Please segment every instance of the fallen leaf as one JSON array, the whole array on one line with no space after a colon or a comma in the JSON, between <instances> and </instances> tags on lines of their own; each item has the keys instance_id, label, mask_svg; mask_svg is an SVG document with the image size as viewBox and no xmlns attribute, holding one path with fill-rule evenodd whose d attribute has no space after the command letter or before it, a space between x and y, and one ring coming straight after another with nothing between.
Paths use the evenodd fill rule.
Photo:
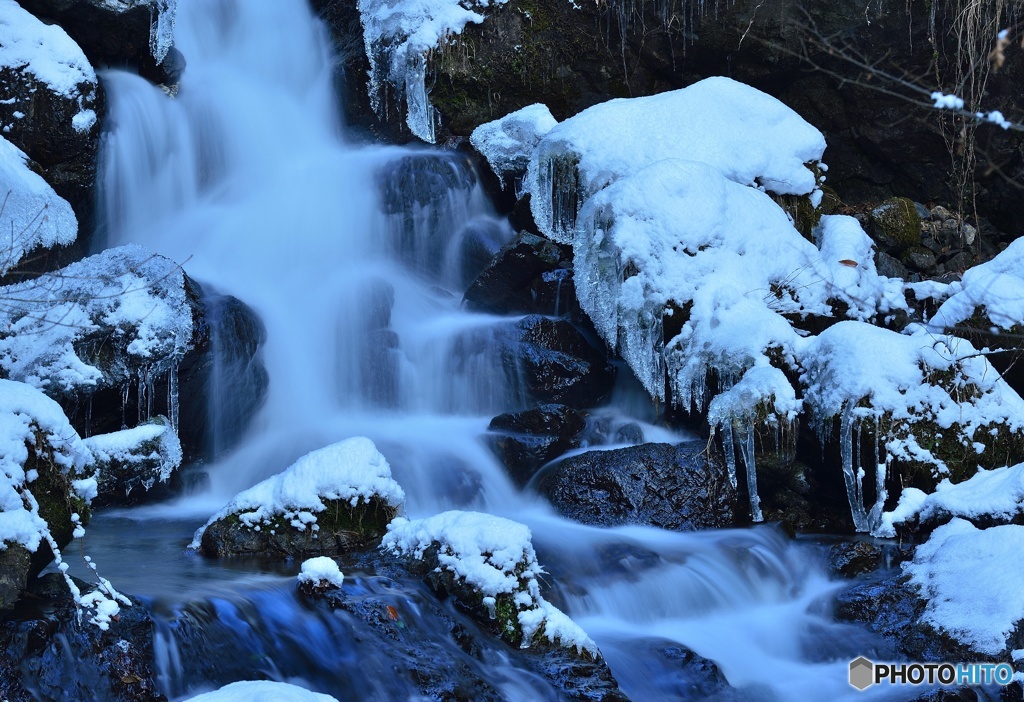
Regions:
<instances>
[{"instance_id":1,"label":"fallen leaf","mask_svg":"<svg viewBox=\"0 0 1024 702\"><path fill-rule=\"evenodd\" d=\"M399 616L396 609L392 605L387 605L386 608L388 615L389 619L395 621L399 620Z\"/></svg>"},{"instance_id":2,"label":"fallen leaf","mask_svg":"<svg viewBox=\"0 0 1024 702\"><path fill-rule=\"evenodd\" d=\"M855 268L859 265L856 261L849 259L843 259L838 262L841 264L848 267Z\"/></svg>"}]
</instances>

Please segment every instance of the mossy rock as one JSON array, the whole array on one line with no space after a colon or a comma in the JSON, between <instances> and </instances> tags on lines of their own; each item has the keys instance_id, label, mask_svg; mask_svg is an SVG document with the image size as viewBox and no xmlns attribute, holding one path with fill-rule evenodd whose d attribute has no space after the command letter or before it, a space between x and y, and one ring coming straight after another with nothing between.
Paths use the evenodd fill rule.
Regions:
<instances>
[{"instance_id":1,"label":"mossy rock","mask_svg":"<svg viewBox=\"0 0 1024 702\"><path fill-rule=\"evenodd\" d=\"M29 575L31 556L26 548L18 544L5 543L0 551L0 612L11 608L19 598L27 583Z\"/></svg>"},{"instance_id":2,"label":"mossy rock","mask_svg":"<svg viewBox=\"0 0 1024 702\"><path fill-rule=\"evenodd\" d=\"M921 245L921 220L913 201L905 197L895 197L887 200L871 211L870 217L872 234L885 248L894 249L902 251Z\"/></svg>"},{"instance_id":3,"label":"mossy rock","mask_svg":"<svg viewBox=\"0 0 1024 702\"><path fill-rule=\"evenodd\" d=\"M245 555L280 557L295 557L330 556L377 545L387 529L387 525L395 516L398 510L375 496L354 506L344 500L324 500L325 510L315 513L316 522L297 529L284 514L279 514L269 521L250 526L240 520L236 513L218 520L208 526L201 537L200 552L204 555L214 557Z\"/></svg>"}]
</instances>

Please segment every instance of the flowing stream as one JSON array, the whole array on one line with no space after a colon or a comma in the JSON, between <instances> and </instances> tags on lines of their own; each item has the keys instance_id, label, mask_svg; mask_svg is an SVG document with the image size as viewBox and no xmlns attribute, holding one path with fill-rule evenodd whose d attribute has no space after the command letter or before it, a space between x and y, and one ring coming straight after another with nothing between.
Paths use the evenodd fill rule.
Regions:
<instances>
[{"instance_id":1,"label":"flowing stream","mask_svg":"<svg viewBox=\"0 0 1024 702\"><path fill-rule=\"evenodd\" d=\"M236 493L280 471L304 453L350 436L365 435L377 443L408 495L406 513L415 519L453 508L485 511L529 524L553 597L597 641L625 693L636 700L698 698L664 651L679 644L715 661L734 688L736 700L800 700L884 699L882 691L857 693L846 682L848 660L885 648L862 629L832 622L827 603L837 586L825 577L818 551L769 527L685 534L638 527L599 530L559 518L537 497L516 489L482 439L491 417L527 405L516 371L504 367L500 348L514 319L469 313L461 308L462 293L481 261L514 235L507 223L495 216L470 167L457 154L353 144L339 119L329 38L302 0L180 0L175 42L189 63L174 100L136 75L106 73L111 127L103 145L102 220L109 246L136 241L181 263L189 274L218 293L237 296L256 310L268 329L263 355L270 378L268 399L239 445L208 466L209 482L202 490L172 503L100 515L88 532L85 546L119 590L146 597L160 623L156 661L165 694L177 699L220 682L181 652L182 618L198 606L226 632L222 649L261 658L263 676L296 682L342 698L413 698L417 690L365 673L385 666L386 651L362 650L345 624L298 607L293 594L296 563L211 562L182 550L194 530ZM498 646L471 664L508 699L547 699L553 695ZM412 602L428 597L421 584L389 582L372 573L355 573L351 597L397 588ZM608 412L651 423L654 413L625 388ZM646 422L647 440L682 440Z\"/></svg>"}]
</instances>

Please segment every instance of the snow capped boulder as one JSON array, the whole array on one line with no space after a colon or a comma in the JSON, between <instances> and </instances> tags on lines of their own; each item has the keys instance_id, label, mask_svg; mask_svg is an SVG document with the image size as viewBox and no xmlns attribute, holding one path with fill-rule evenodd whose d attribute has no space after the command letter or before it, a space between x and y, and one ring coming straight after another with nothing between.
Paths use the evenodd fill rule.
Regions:
<instances>
[{"instance_id":1,"label":"snow capped boulder","mask_svg":"<svg viewBox=\"0 0 1024 702\"><path fill-rule=\"evenodd\" d=\"M404 491L391 477L390 465L368 438L354 437L306 454L284 471L240 493L197 531L191 547L209 556L256 554L280 556L333 555L372 544L380 537L404 500Z\"/></svg>"},{"instance_id":2,"label":"snow capped boulder","mask_svg":"<svg viewBox=\"0 0 1024 702\"><path fill-rule=\"evenodd\" d=\"M288 683L267 681L242 681L229 684L217 690L190 698L196 702L337 702L336 698L326 694L316 693Z\"/></svg>"},{"instance_id":3,"label":"snow capped boulder","mask_svg":"<svg viewBox=\"0 0 1024 702\"><path fill-rule=\"evenodd\" d=\"M8 608L17 598L28 578L36 575L69 543L87 517L89 500L95 495L96 482L85 473L92 458L89 450L69 423L60 406L37 390L23 383L0 379L0 610Z\"/></svg>"},{"instance_id":4,"label":"snow capped boulder","mask_svg":"<svg viewBox=\"0 0 1024 702\"><path fill-rule=\"evenodd\" d=\"M98 119L102 112L100 90L95 72L79 46L58 26L44 24L13 0L0 0L0 129L2 136L27 155L40 169L49 184L81 213L90 211L100 129ZM5 232L9 230L8 215L0 218ZM11 184L0 182L0 188L11 189ZM3 160L9 160L11 155L0 153Z\"/></svg>"},{"instance_id":5,"label":"snow capped boulder","mask_svg":"<svg viewBox=\"0 0 1024 702\"><path fill-rule=\"evenodd\" d=\"M412 521L398 517L389 526L381 547L395 554L415 561L414 569L422 570L432 588L453 596L506 641L524 648L544 642L574 650L580 655L596 658L600 655L595 643L580 627L541 596L538 576L544 572L537 561L528 527L511 520L475 512L450 511L425 519Z\"/></svg>"},{"instance_id":6,"label":"snow capped boulder","mask_svg":"<svg viewBox=\"0 0 1024 702\"><path fill-rule=\"evenodd\" d=\"M605 526L642 524L683 531L731 526L735 523L736 505L736 489L728 482L722 460L710 453L706 441L698 440L676 445L651 443L615 450L596 450L569 457L546 469L537 490L549 499L557 511L567 517L583 523Z\"/></svg>"},{"instance_id":7,"label":"snow capped boulder","mask_svg":"<svg viewBox=\"0 0 1024 702\"><path fill-rule=\"evenodd\" d=\"M993 468L1024 459L1024 401L1012 390L986 360L966 340L935 335L920 327L910 327L904 335L853 320L838 323L807 342L800 361L805 370L801 380L806 386L804 401L813 425L829 433L838 419L843 474L857 531L869 531L879 526L886 493L887 470L899 475L899 484L931 490L942 477L957 483L973 475L979 467ZM873 453L861 449L861 431L875 437ZM864 490L863 481L866 470L872 467L874 486ZM870 507L864 503L870 493L875 494Z\"/></svg>"},{"instance_id":8,"label":"snow capped boulder","mask_svg":"<svg viewBox=\"0 0 1024 702\"><path fill-rule=\"evenodd\" d=\"M332 558L325 556L320 556L306 560L302 563L300 572L297 578L299 589L305 593L315 595L340 588L344 581L344 576L337 564Z\"/></svg>"},{"instance_id":9,"label":"snow capped boulder","mask_svg":"<svg viewBox=\"0 0 1024 702\"><path fill-rule=\"evenodd\" d=\"M776 99L729 78L708 78L686 88L648 97L612 100L587 109L548 131L532 154L526 181L534 217L542 233L557 241L571 243L577 228L577 214L592 195L621 178L628 177L664 159L674 158L706 164L734 183L760 187L777 194L812 195L818 186L815 174L807 165L820 160L826 145L821 133Z\"/></svg>"},{"instance_id":10,"label":"snow capped boulder","mask_svg":"<svg viewBox=\"0 0 1024 702\"><path fill-rule=\"evenodd\" d=\"M114 504L132 504L143 498L145 494L158 483L166 483L182 461L181 443L166 417L161 416L133 428L107 434L96 435L82 440L92 453L98 486L97 505Z\"/></svg>"}]
</instances>

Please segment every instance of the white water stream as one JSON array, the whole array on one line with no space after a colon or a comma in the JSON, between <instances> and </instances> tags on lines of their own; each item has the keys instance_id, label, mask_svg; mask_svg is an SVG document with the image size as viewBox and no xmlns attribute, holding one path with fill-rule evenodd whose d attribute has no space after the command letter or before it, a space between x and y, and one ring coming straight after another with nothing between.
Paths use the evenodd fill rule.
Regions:
<instances>
[{"instance_id":1,"label":"white water stream","mask_svg":"<svg viewBox=\"0 0 1024 702\"><path fill-rule=\"evenodd\" d=\"M872 643L866 632L830 622L826 602L834 588L807 551L770 528L683 534L636 527L605 530L568 523L529 494L519 493L481 439L492 416L523 407L523 394L496 350L509 321L461 310L460 253L468 232L496 247L513 233L493 215L479 188L460 179L467 173L450 154L418 158L411 150L348 144L337 109L328 36L302 0L180 0L175 42L189 63L175 100L136 76L111 72L104 78L112 108L104 150L101 190L109 245L136 242L182 263L191 276L254 307L268 328L264 359L270 376L269 397L240 446L209 467L209 489L167 506L135 510L134 519L194 519L196 527L237 492L281 470L304 453L350 436L365 435L376 441L409 496L406 512L416 518L453 508L482 510L525 522L569 613L597 640L625 692L638 700L665 698L664 671L648 655L649 648L675 641L716 662L743 699L794 700L884 699L878 694L857 693L847 683L847 662ZM421 168L437 183L451 170L445 198L422 205L389 202L381 196L381 176L402 167ZM107 576L124 591L160 591L161 570L142 576L97 557ZM375 318L373 301L393 290L394 306L386 331ZM381 330L397 337L397 348L369 344Z\"/></svg>"}]
</instances>

